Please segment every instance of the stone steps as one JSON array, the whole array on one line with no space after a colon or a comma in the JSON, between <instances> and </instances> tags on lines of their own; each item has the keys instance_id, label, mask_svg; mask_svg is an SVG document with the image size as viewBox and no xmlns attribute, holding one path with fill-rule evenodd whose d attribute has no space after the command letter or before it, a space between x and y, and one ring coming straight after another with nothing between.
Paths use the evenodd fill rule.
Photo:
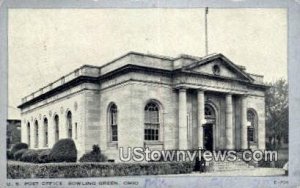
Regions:
<instances>
[{"instance_id":1,"label":"stone steps","mask_svg":"<svg viewBox=\"0 0 300 188\"><path fill-rule=\"evenodd\" d=\"M241 160L238 160L233 162L225 160L226 161L212 161L208 163L207 171L210 172L227 171L244 170L250 170L255 168L252 166L250 166L245 162Z\"/></svg>"}]
</instances>

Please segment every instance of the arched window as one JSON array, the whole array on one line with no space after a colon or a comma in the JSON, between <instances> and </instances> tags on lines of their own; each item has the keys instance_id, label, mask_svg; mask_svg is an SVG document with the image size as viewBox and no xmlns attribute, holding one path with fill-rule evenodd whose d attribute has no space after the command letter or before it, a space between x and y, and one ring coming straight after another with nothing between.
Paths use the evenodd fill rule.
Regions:
<instances>
[{"instance_id":1,"label":"arched window","mask_svg":"<svg viewBox=\"0 0 300 188\"><path fill-rule=\"evenodd\" d=\"M114 103L110 105L109 110L109 124L111 132L110 134L111 136L111 141L118 141L118 133L117 116L117 107Z\"/></svg>"},{"instance_id":2,"label":"arched window","mask_svg":"<svg viewBox=\"0 0 300 188\"><path fill-rule=\"evenodd\" d=\"M56 143L59 139L59 116L57 115L56 114L54 118L54 122L55 136L55 141Z\"/></svg>"},{"instance_id":3,"label":"arched window","mask_svg":"<svg viewBox=\"0 0 300 188\"><path fill-rule=\"evenodd\" d=\"M78 137L78 127L76 122L75 124L75 139L79 138Z\"/></svg>"},{"instance_id":4,"label":"arched window","mask_svg":"<svg viewBox=\"0 0 300 188\"><path fill-rule=\"evenodd\" d=\"M145 140L149 140L151 141L155 140L159 140L159 129L160 125L159 118L159 105L154 102L150 102L144 107L145 114L144 123L145 121L144 138Z\"/></svg>"},{"instance_id":5,"label":"arched window","mask_svg":"<svg viewBox=\"0 0 300 188\"><path fill-rule=\"evenodd\" d=\"M67 116L67 124L68 138L72 138L72 115L71 111L68 111Z\"/></svg>"},{"instance_id":6,"label":"arched window","mask_svg":"<svg viewBox=\"0 0 300 188\"><path fill-rule=\"evenodd\" d=\"M205 118L208 119L214 119L215 117L215 113L213 108L209 105L205 105L204 114L205 112Z\"/></svg>"},{"instance_id":7,"label":"arched window","mask_svg":"<svg viewBox=\"0 0 300 188\"><path fill-rule=\"evenodd\" d=\"M27 141L29 148L30 146L30 142L31 138L30 131L30 124L28 121L27 126Z\"/></svg>"},{"instance_id":8,"label":"arched window","mask_svg":"<svg viewBox=\"0 0 300 188\"><path fill-rule=\"evenodd\" d=\"M247 134L248 142L254 142L256 141L256 137L255 136L256 132L255 128L257 127L257 120L256 113L252 110L248 110L247 113L247 120L250 124L250 126L248 126L247 130Z\"/></svg>"},{"instance_id":9,"label":"arched window","mask_svg":"<svg viewBox=\"0 0 300 188\"><path fill-rule=\"evenodd\" d=\"M44 118L44 147L47 147L48 145L48 119L46 118Z\"/></svg>"},{"instance_id":10,"label":"arched window","mask_svg":"<svg viewBox=\"0 0 300 188\"><path fill-rule=\"evenodd\" d=\"M38 122L36 119L34 126L34 132L35 136L34 145L35 148L38 148L38 143L39 133L38 135L39 131Z\"/></svg>"}]
</instances>

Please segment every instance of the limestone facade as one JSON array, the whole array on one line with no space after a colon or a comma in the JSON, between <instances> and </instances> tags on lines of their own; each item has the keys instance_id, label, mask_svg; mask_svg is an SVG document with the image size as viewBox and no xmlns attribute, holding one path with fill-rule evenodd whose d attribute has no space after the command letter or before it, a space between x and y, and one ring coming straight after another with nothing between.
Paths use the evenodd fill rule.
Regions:
<instances>
[{"instance_id":1,"label":"limestone facade","mask_svg":"<svg viewBox=\"0 0 300 188\"><path fill-rule=\"evenodd\" d=\"M41 89L23 98L20 107L22 114L21 141L29 144L31 149L51 148L58 139L65 138L72 138L75 142L78 152L78 158L91 149L93 144L98 144L109 159L119 161L118 147L148 147L154 149L196 149L200 147L211 150L230 149L265 149L265 104L264 100L266 87L263 83L262 76L246 73L244 67L234 64L222 54L213 54L202 58L184 55L174 58L131 52L102 66L95 66L85 65Z\"/></svg>"}]
</instances>

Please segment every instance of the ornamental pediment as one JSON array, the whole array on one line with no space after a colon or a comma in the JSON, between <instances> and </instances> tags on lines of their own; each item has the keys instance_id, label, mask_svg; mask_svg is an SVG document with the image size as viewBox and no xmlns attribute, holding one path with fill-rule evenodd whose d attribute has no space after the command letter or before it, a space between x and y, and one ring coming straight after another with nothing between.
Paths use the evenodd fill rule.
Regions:
<instances>
[{"instance_id":1,"label":"ornamental pediment","mask_svg":"<svg viewBox=\"0 0 300 188\"><path fill-rule=\"evenodd\" d=\"M185 67L184 66L184 70L194 72L201 73L218 77L222 77L227 78L243 80L248 81L253 81L253 77L252 79L244 70L246 68L237 65L231 62L231 61L221 54L217 54L213 56L208 58L204 58L201 60L189 65Z\"/></svg>"}]
</instances>

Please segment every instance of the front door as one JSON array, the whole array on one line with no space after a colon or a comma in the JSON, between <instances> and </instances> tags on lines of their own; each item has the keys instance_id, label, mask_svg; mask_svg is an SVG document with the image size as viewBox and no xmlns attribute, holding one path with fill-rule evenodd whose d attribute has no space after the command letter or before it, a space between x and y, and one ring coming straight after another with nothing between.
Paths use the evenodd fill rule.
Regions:
<instances>
[{"instance_id":1,"label":"front door","mask_svg":"<svg viewBox=\"0 0 300 188\"><path fill-rule=\"evenodd\" d=\"M212 151L213 149L213 124L205 124L203 127L203 136L204 134L203 140L204 138L203 142L204 148L206 150Z\"/></svg>"}]
</instances>

